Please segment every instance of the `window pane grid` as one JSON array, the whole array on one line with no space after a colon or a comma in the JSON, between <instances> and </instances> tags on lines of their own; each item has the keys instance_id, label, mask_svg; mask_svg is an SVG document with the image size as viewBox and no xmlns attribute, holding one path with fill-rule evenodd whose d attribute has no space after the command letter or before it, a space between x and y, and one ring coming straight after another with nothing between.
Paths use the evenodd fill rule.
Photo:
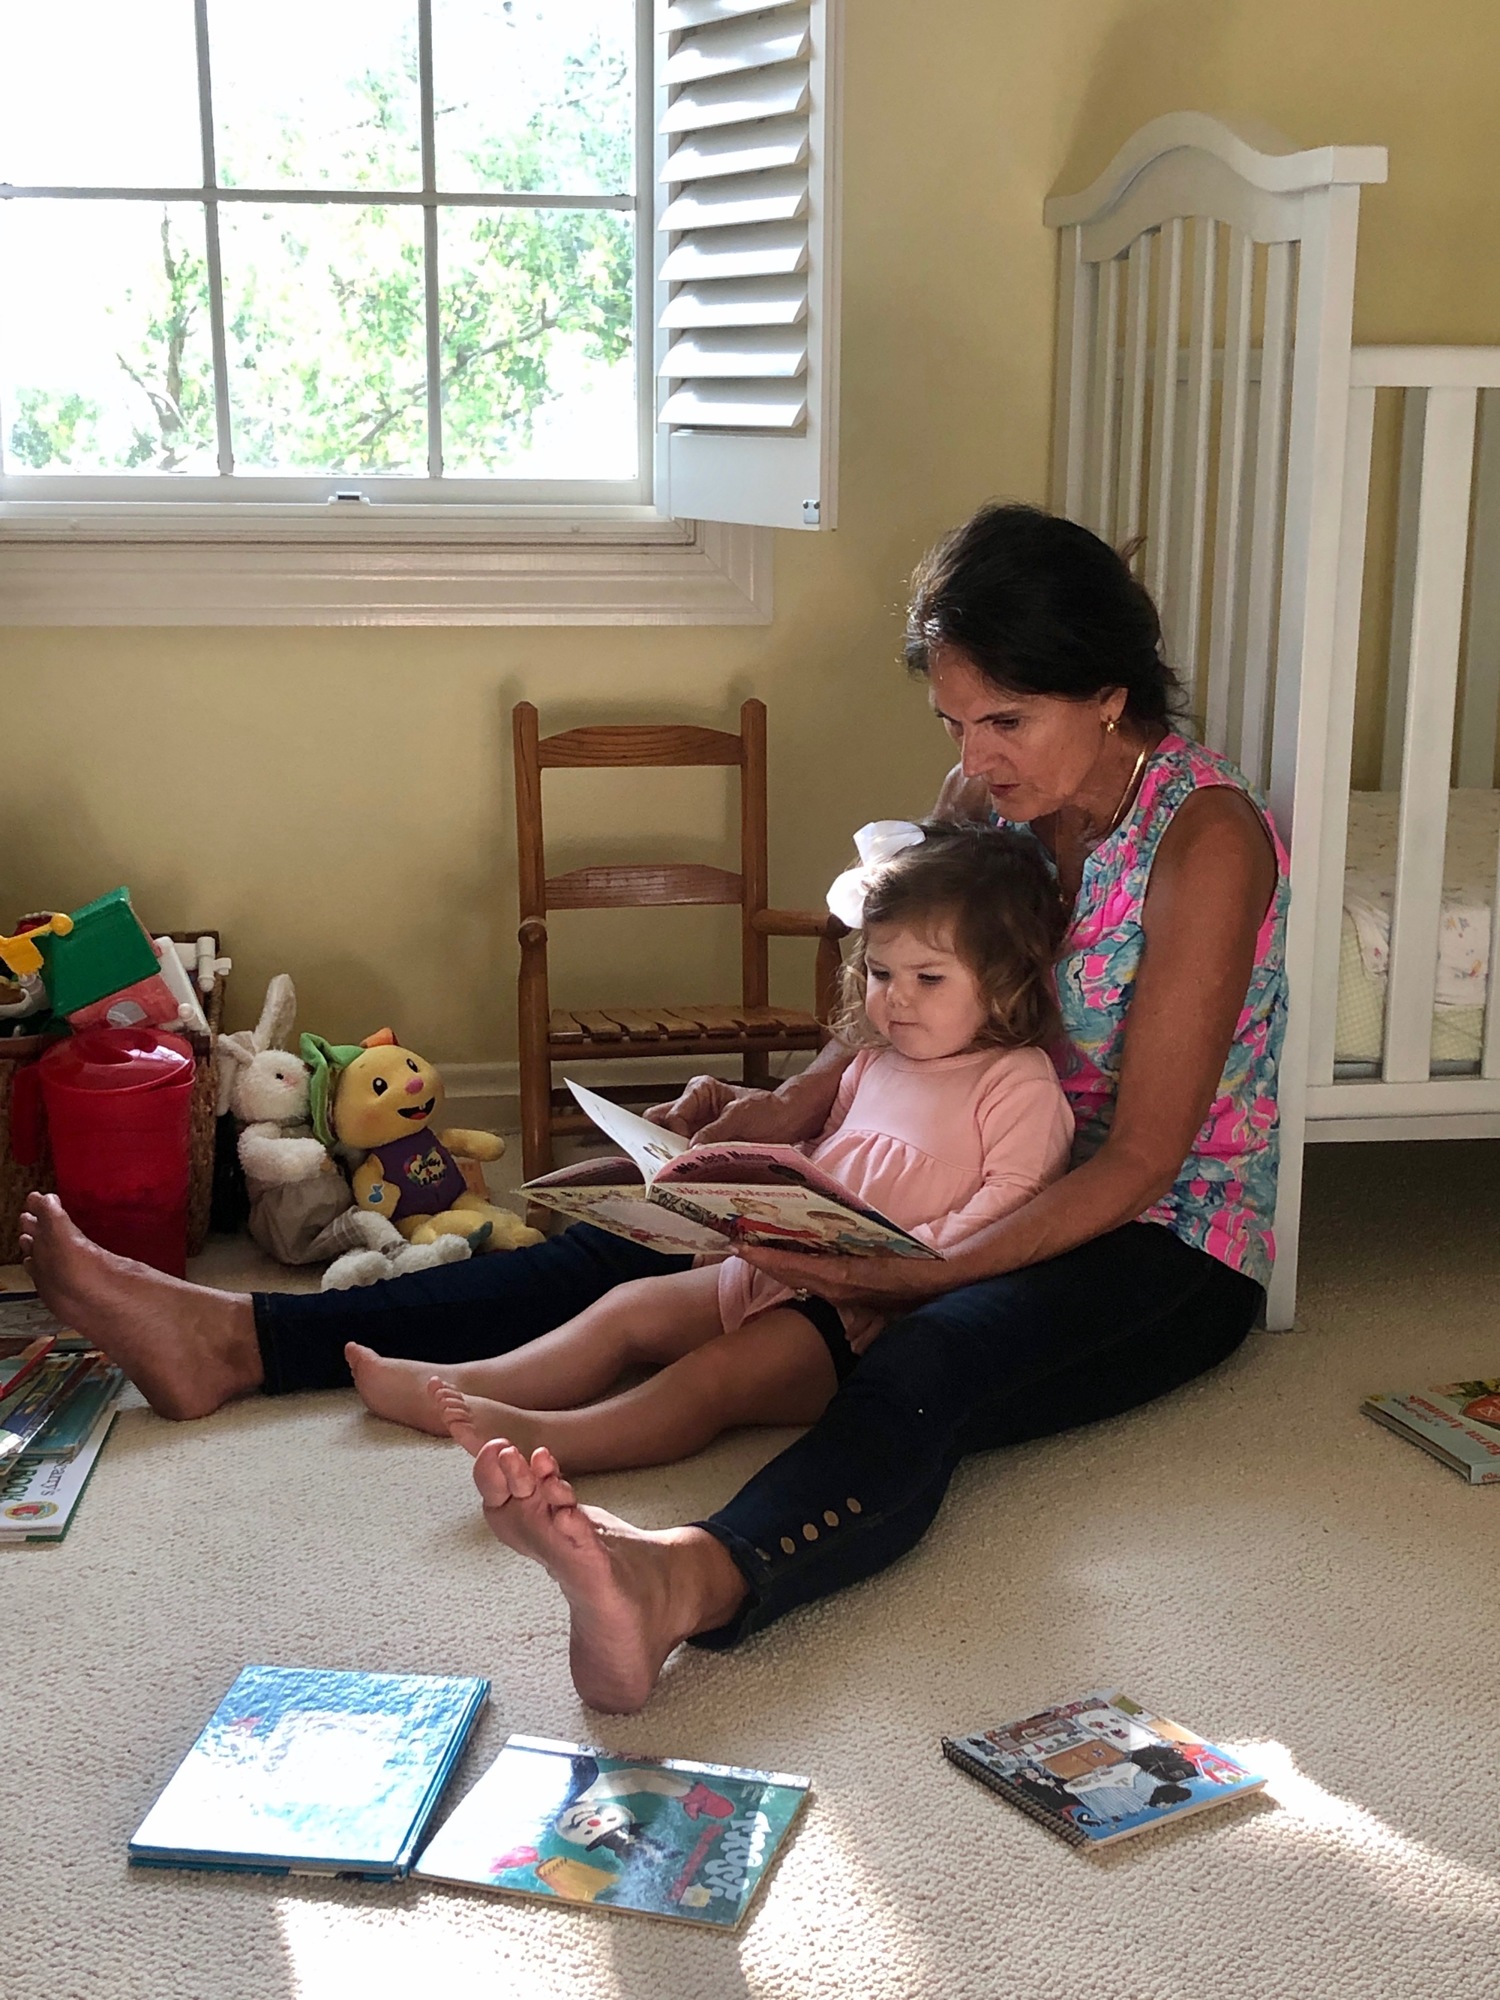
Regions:
<instances>
[{"instance_id":1,"label":"window pane grid","mask_svg":"<svg viewBox=\"0 0 1500 2000\"><path fill-rule=\"evenodd\" d=\"M221 477L233 477L234 463L229 400L219 217L212 201L205 202L205 232L214 387L217 465ZM207 0L194 0L194 24L203 178L206 190L217 181Z\"/></svg>"},{"instance_id":2,"label":"window pane grid","mask_svg":"<svg viewBox=\"0 0 1500 2000\"><path fill-rule=\"evenodd\" d=\"M631 425L638 461L633 478L604 473L595 478L549 477L545 471L517 476L491 464L463 465L458 478L444 478L445 387L473 360L471 354L445 355L444 278L451 294L456 283L441 254L441 210L494 215L537 213L555 212L566 233L566 212L632 215L631 246L635 251L643 205L638 190L644 165L640 113L650 94L639 72L633 79L637 113L630 158L637 186L569 191L553 187L441 186L438 177L438 93L434 67L433 0L415 0L416 74L421 186L364 185L356 187L225 184L216 146L211 0L192 0L202 179L197 185L130 186L60 182L34 185L0 182L0 205L39 202L145 204L163 207L163 244L170 204L194 204L203 217L204 295L212 360L213 441L219 481L233 481L240 498L250 497L253 480L243 476L245 453L239 452L241 477L236 479L236 436L245 416L236 417L231 390L233 379L221 214L256 207L269 212L263 219L269 225L277 211L362 209L371 212L420 208L420 352L425 374L421 404L427 437L421 463L426 478L408 476L401 465L346 468L335 462L331 472L291 469L260 456L265 470L253 473L255 495L326 488L330 480L367 489L371 497L394 498L397 489L427 500L449 492L471 503L486 480L499 498L513 490L519 500L521 492L607 490L645 499L642 476L650 458L640 447L650 436L642 384L649 381L650 346L640 339L642 293L649 297L648 265L638 259L629 277L636 297L626 305L622 346L625 360L634 347L635 408ZM99 492L124 486L145 499L144 485L166 500L221 485L179 472L170 463L117 479L103 466L96 474L50 469L50 476L33 479L35 459L24 465L26 489L39 498L67 487L70 480ZM635 0L632 57L649 37L649 0ZM573 279L585 301L595 276L591 271ZM5 466L5 436L0 434L0 474L17 468ZM547 361L533 358L528 365L545 376ZM500 343L481 349L481 359L491 358ZM169 472L172 491L158 475ZM582 156L591 168L594 159L586 151ZM531 439L525 425L516 435ZM540 333L550 331L544 316ZM608 367L608 347L600 351ZM241 351L239 368L248 365Z\"/></svg>"},{"instance_id":3,"label":"window pane grid","mask_svg":"<svg viewBox=\"0 0 1500 2000\"><path fill-rule=\"evenodd\" d=\"M438 221L436 199L435 95L434 89L431 0L418 0L420 136L422 188L427 200L424 205L424 313L427 379L428 477L440 478L443 470L443 435L441 334L439 306Z\"/></svg>"}]
</instances>

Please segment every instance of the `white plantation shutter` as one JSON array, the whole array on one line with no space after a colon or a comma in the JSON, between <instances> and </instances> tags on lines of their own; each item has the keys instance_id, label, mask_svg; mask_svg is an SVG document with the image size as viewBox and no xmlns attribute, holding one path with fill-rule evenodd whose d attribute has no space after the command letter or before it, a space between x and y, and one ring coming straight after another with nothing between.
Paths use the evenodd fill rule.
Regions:
<instances>
[{"instance_id":1,"label":"white plantation shutter","mask_svg":"<svg viewBox=\"0 0 1500 2000\"><path fill-rule=\"evenodd\" d=\"M657 0L657 365L659 404L658 503L675 518L801 528L835 524L838 324L837 107L839 0Z\"/></svg>"}]
</instances>

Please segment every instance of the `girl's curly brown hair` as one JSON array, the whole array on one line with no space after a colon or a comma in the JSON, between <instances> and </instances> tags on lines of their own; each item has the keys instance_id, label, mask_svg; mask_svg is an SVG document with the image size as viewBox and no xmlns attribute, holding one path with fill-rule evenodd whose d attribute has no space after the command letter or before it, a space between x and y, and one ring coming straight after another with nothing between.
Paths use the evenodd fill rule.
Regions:
<instances>
[{"instance_id":1,"label":"girl's curly brown hair","mask_svg":"<svg viewBox=\"0 0 1500 2000\"><path fill-rule=\"evenodd\" d=\"M866 939L872 929L900 925L929 938L948 933L953 951L975 975L988 1018L976 1044L1005 1048L1048 1045L1061 1033L1053 969L1067 927L1068 909L1035 841L1008 828L935 820L922 823L923 842L900 851L876 875L868 888L855 949L844 965L834 1031L845 1043L868 1046L880 1040L865 1014Z\"/></svg>"}]
</instances>

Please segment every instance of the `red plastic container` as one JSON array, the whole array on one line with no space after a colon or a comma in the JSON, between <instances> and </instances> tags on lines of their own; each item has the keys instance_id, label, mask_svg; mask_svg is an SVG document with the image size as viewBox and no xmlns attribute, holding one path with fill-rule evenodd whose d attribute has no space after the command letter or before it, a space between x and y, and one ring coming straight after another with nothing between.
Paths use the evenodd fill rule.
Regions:
<instances>
[{"instance_id":1,"label":"red plastic container","mask_svg":"<svg viewBox=\"0 0 1500 2000\"><path fill-rule=\"evenodd\" d=\"M12 1148L17 1159L28 1163L40 1155L39 1113L44 1110L52 1151L58 1196L77 1225L99 1245L178 1277L185 1274L190 1161L189 1112L195 1072L193 1051L183 1038L150 1028L95 1029L75 1034L17 1073L13 1089Z\"/></svg>"}]
</instances>

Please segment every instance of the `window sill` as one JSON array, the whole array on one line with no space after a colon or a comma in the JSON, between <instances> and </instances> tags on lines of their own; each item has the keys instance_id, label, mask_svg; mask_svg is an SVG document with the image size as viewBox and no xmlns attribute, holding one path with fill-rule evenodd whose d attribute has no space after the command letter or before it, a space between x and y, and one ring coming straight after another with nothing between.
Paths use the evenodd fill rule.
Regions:
<instances>
[{"instance_id":1,"label":"window sill","mask_svg":"<svg viewBox=\"0 0 1500 2000\"><path fill-rule=\"evenodd\" d=\"M413 511L361 523L356 537L346 522L308 521L267 509L228 525L202 517L108 519L73 508L62 518L6 511L0 521L0 626L205 626L704 625L769 624L772 614L770 531L717 523L663 521L640 510L606 509L566 516L537 513L502 522L460 510L440 521Z\"/></svg>"}]
</instances>

